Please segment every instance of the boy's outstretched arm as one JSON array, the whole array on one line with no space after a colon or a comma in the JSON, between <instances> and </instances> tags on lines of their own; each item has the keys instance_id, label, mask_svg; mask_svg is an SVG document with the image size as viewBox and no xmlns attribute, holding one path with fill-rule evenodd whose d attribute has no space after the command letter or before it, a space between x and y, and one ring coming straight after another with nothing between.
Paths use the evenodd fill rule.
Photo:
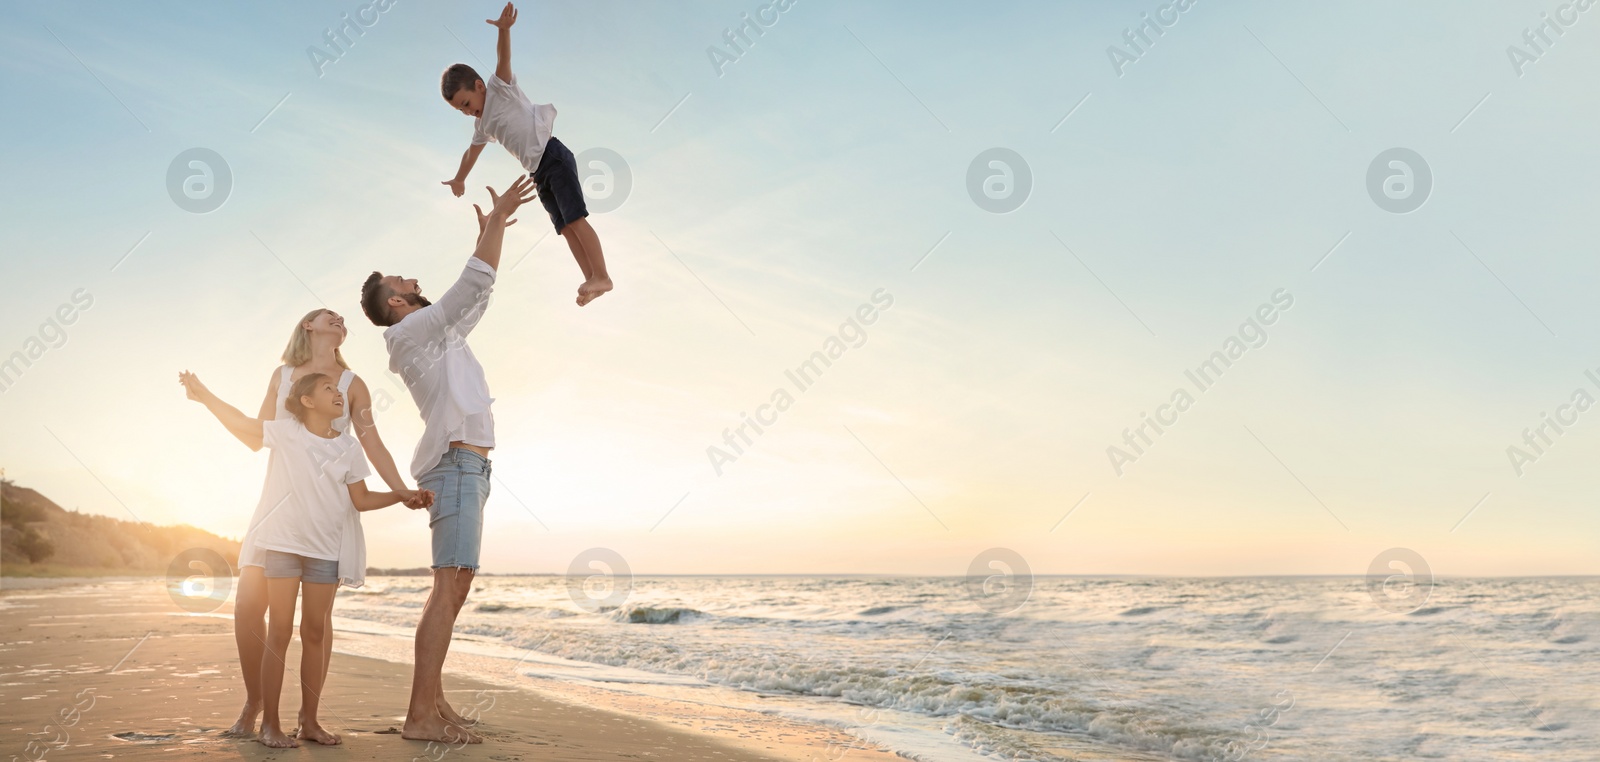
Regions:
<instances>
[{"instance_id":1,"label":"boy's outstretched arm","mask_svg":"<svg viewBox=\"0 0 1600 762\"><path fill-rule=\"evenodd\" d=\"M263 443L263 426L261 420L249 417L234 407L222 401L199 381L195 374L185 371L180 374L179 381L185 388L188 399L200 402L236 437L253 449L260 449Z\"/></svg>"},{"instance_id":2,"label":"boy's outstretched arm","mask_svg":"<svg viewBox=\"0 0 1600 762\"><path fill-rule=\"evenodd\" d=\"M453 179L441 182L449 186L456 197L461 197L464 193L464 181L474 166L477 159L486 144L475 144L470 146L463 155L457 173Z\"/></svg>"},{"instance_id":3,"label":"boy's outstretched arm","mask_svg":"<svg viewBox=\"0 0 1600 762\"><path fill-rule=\"evenodd\" d=\"M517 12L512 3L508 2L498 19L489 19L485 21L498 28L497 53L497 66L494 74L502 81L509 83L512 76L510 62L510 28L516 22Z\"/></svg>"}]
</instances>

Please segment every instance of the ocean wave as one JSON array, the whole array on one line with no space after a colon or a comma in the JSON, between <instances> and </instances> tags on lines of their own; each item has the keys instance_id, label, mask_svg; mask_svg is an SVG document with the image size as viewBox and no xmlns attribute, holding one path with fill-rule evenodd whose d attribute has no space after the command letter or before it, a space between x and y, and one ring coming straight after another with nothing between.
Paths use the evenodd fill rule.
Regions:
<instances>
[{"instance_id":1,"label":"ocean wave","mask_svg":"<svg viewBox=\"0 0 1600 762\"><path fill-rule=\"evenodd\" d=\"M682 607L657 607L641 605L633 605L614 610L610 616L613 621L635 624L677 624L708 616L703 612L692 608Z\"/></svg>"},{"instance_id":2,"label":"ocean wave","mask_svg":"<svg viewBox=\"0 0 1600 762\"><path fill-rule=\"evenodd\" d=\"M795 582L683 581L656 582L623 607L585 614L538 607L565 605L565 588L501 583L458 623L458 631L555 656L784 698L762 703L817 702L910 719L932 732L939 728L979 753L1006 760L1204 760L1234 758L1255 727L1244 723L1276 703L1283 663L1315 664L1338 651L1320 674L1338 678L1340 631L1362 631L1351 640L1390 654L1397 646L1364 630L1399 624L1368 621L1365 608L1342 614L1342 602L1367 596L1358 580L1062 581L1039 594L1046 607L1033 617L994 617L976 613L959 587L936 594L948 602L924 602L932 582L907 581L908 590L879 591L880 582ZM1524 583L1500 618L1476 618L1495 610L1440 593L1401 626L1418 633L1440 632L1458 619L1481 626L1463 639L1513 636L1530 651L1529 670L1548 670L1590 650L1600 620L1581 602L1594 583L1585 582L1561 597L1563 608L1528 604ZM1431 718L1452 717L1455 698L1488 678L1465 660L1461 669L1406 670L1375 682L1379 693L1397 704L1423 706ZM1567 727L1582 728L1579 709L1558 704L1539 729L1547 740L1523 740L1528 750L1571 750L1587 739ZM416 615L393 597L352 599L348 615L414 626ZM1327 740L1308 723L1274 744L1282 759L1315 759L1309 744ZM1391 760L1392 738L1357 740L1351 758ZM1438 758L1462 758L1465 740L1447 734L1429 743ZM639 624L690 624L694 637L685 639L681 629L631 626ZM1372 728L1405 734L1376 720ZM1528 758L1584 759L1556 754Z\"/></svg>"},{"instance_id":3,"label":"ocean wave","mask_svg":"<svg viewBox=\"0 0 1600 762\"><path fill-rule=\"evenodd\" d=\"M344 596L385 596L389 594L389 590L384 588L371 585L367 585L359 588L345 587L340 587L337 592L337 595Z\"/></svg>"},{"instance_id":4,"label":"ocean wave","mask_svg":"<svg viewBox=\"0 0 1600 762\"><path fill-rule=\"evenodd\" d=\"M475 605L473 610L477 612L495 614L502 613L541 617L548 619L566 618L580 616L579 612L564 609L541 606L528 606L497 602L486 602Z\"/></svg>"},{"instance_id":5,"label":"ocean wave","mask_svg":"<svg viewBox=\"0 0 1600 762\"><path fill-rule=\"evenodd\" d=\"M956 670L918 668L916 664L856 666L798 653L775 652L766 648L742 650L721 647L712 652L694 653L668 642L652 643L597 633L562 632L552 636L521 633L510 642L564 658L658 673L686 675L727 687L767 694L784 694L832 699L872 710L896 710L947 720L960 740L981 751L1009 760L1057 760L1062 758L1030 750L1027 733L1072 734L1081 740L1185 759L1202 759L1222 753L1231 735L1219 728L1207 729L1156 706L1109 704L1074 691L1033 684L1028 676L1009 677ZM628 621L678 612L683 609L626 608ZM503 637L504 629L479 625L464 629L475 634Z\"/></svg>"}]
</instances>

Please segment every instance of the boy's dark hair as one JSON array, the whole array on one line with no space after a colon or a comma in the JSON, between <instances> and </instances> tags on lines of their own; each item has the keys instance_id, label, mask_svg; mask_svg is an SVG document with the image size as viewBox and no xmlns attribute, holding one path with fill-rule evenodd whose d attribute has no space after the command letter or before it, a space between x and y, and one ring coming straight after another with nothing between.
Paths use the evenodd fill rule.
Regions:
<instances>
[{"instance_id":1,"label":"boy's dark hair","mask_svg":"<svg viewBox=\"0 0 1600 762\"><path fill-rule=\"evenodd\" d=\"M476 82L482 79L474 69L464 63L458 63L452 65L445 70L441 79L441 88L444 99L451 102L460 89L473 89Z\"/></svg>"},{"instance_id":2,"label":"boy's dark hair","mask_svg":"<svg viewBox=\"0 0 1600 762\"><path fill-rule=\"evenodd\" d=\"M307 409L301 401L302 397L312 395L319 384L331 378L325 374L313 372L294 382L289 392L286 402L286 408L300 423L305 424Z\"/></svg>"},{"instance_id":3,"label":"boy's dark hair","mask_svg":"<svg viewBox=\"0 0 1600 762\"><path fill-rule=\"evenodd\" d=\"M361 306L364 313L375 326L388 327L394 324L387 304L388 298L394 294L393 290L383 285L381 281L384 276L378 271L374 271L364 283L361 294Z\"/></svg>"}]
</instances>

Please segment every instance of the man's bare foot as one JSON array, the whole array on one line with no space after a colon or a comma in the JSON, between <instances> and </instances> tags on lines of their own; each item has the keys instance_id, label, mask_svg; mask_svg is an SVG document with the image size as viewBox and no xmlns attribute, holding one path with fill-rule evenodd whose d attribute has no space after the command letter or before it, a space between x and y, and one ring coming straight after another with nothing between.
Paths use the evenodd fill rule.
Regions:
<instances>
[{"instance_id":1,"label":"man's bare foot","mask_svg":"<svg viewBox=\"0 0 1600 762\"><path fill-rule=\"evenodd\" d=\"M613 289L613 282L607 277L589 279L579 287L577 303L581 307L603 294Z\"/></svg>"},{"instance_id":2,"label":"man's bare foot","mask_svg":"<svg viewBox=\"0 0 1600 762\"><path fill-rule=\"evenodd\" d=\"M246 701L239 717L232 727L222 733L223 737L234 737L247 738L255 735L257 719L260 712L259 708Z\"/></svg>"},{"instance_id":3,"label":"man's bare foot","mask_svg":"<svg viewBox=\"0 0 1600 762\"><path fill-rule=\"evenodd\" d=\"M342 739L338 735L327 731L317 724L313 723L309 725L303 725L296 734L296 738L313 741L323 745L339 745Z\"/></svg>"},{"instance_id":4,"label":"man's bare foot","mask_svg":"<svg viewBox=\"0 0 1600 762\"><path fill-rule=\"evenodd\" d=\"M459 726L447 722L436 712L424 718L416 719L408 716L401 733L402 737L408 740L434 741L452 744L475 744L483 742L481 737Z\"/></svg>"},{"instance_id":5,"label":"man's bare foot","mask_svg":"<svg viewBox=\"0 0 1600 762\"><path fill-rule=\"evenodd\" d=\"M292 748L300 745L296 740L283 733L281 729L264 724L258 737L258 741L264 745L274 748Z\"/></svg>"},{"instance_id":6,"label":"man's bare foot","mask_svg":"<svg viewBox=\"0 0 1600 762\"><path fill-rule=\"evenodd\" d=\"M470 727L478 724L478 719L466 719L453 710L446 701L441 698L436 702L436 706L442 719L446 722L450 724L462 727Z\"/></svg>"}]
</instances>

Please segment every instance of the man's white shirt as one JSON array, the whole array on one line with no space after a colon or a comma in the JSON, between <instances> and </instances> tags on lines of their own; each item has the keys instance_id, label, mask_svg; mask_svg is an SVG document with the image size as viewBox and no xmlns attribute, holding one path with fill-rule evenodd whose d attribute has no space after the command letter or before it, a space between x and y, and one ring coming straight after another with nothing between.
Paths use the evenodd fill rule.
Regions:
<instances>
[{"instance_id":1,"label":"man's white shirt","mask_svg":"<svg viewBox=\"0 0 1600 762\"><path fill-rule=\"evenodd\" d=\"M410 470L417 481L437 464L453 441L490 448L495 445L490 393L484 372L465 340L483 316L496 276L495 270L481 259L470 257L460 278L436 302L413 312L383 332L390 357L389 369L401 376L410 391L424 421L426 429L416 448Z\"/></svg>"}]
</instances>

